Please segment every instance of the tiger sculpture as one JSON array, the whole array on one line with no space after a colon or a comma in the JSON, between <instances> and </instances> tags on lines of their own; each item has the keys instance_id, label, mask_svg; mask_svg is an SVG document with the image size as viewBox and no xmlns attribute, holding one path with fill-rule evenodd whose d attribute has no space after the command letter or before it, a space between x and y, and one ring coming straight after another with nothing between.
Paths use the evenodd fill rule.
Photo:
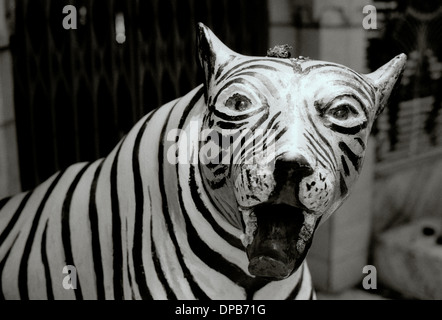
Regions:
<instances>
[{"instance_id":1,"label":"tiger sculpture","mask_svg":"<svg viewBox=\"0 0 442 320\"><path fill-rule=\"evenodd\" d=\"M144 116L106 158L89 163L75 164L56 174L34 189L0 201L0 299L315 299L315 292L305 259L315 231L344 201L360 172L370 130L376 117L382 110L403 70L406 58L402 53L373 73L362 75L342 65L308 59L273 56L255 57L241 55L229 49L201 22L197 27L198 58L205 75L204 83L182 97L166 104ZM75 291L63 286L66 266L74 266L76 274ZM261 130L259 137L252 134Z\"/></svg>"}]
</instances>

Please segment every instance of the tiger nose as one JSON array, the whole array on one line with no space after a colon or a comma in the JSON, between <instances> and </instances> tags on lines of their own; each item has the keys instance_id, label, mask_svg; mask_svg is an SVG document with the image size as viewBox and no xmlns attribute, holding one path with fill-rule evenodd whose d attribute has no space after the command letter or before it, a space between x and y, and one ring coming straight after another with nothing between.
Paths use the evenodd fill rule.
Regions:
<instances>
[{"instance_id":1,"label":"tiger nose","mask_svg":"<svg viewBox=\"0 0 442 320\"><path fill-rule=\"evenodd\" d=\"M297 200L296 197L299 190L299 184L304 178L313 174L313 168L305 157L301 154L297 154L292 156L282 156L276 159L273 176L276 183L276 187L274 191L273 196L286 203L296 205Z\"/></svg>"},{"instance_id":2,"label":"tiger nose","mask_svg":"<svg viewBox=\"0 0 442 320\"><path fill-rule=\"evenodd\" d=\"M277 158L275 162L274 175L275 181L278 182L292 181L298 183L304 178L312 174L313 170L310 164L306 158L303 155L297 154L292 156L284 156Z\"/></svg>"}]
</instances>

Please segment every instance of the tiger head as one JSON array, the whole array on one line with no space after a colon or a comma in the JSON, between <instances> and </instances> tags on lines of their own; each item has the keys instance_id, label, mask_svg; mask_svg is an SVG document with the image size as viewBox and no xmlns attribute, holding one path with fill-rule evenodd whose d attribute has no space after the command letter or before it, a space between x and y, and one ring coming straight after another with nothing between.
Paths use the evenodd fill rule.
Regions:
<instances>
[{"instance_id":1,"label":"tiger head","mask_svg":"<svg viewBox=\"0 0 442 320\"><path fill-rule=\"evenodd\" d=\"M317 226L330 216L344 201L360 173L369 134L376 117L382 110L402 73L406 60L405 55L401 54L373 73L362 75L342 65L305 58L251 57L238 54L229 49L203 24L198 25L198 46L199 60L205 74L205 100L207 107L203 116L199 150L206 157L199 164L202 179L211 199L225 219L243 231L242 240L249 259L249 271L252 275L274 279L284 279L293 273L302 263L310 246Z\"/></svg>"}]
</instances>

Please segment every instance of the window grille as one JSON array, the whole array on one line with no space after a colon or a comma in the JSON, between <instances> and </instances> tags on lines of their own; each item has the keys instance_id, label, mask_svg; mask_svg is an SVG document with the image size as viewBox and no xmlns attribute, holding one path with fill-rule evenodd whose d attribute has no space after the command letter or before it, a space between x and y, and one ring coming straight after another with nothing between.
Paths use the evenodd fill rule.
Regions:
<instances>
[{"instance_id":1,"label":"window grille","mask_svg":"<svg viewBox=\"0 0 442 320\"><path fill-rule=\"evenodd\" d=\"M108 154L120 139L143 115L162 104L186 93L202 81L202 74L197 67L195 47L195 24L200 21L207 25L232 49L245 54L266 55L268 33L267 0L70 0L16 0L15 29L11 42L14 64L15 102L22 189L30 189L57 171L75 162L93 160ZM63 7L72 4L77 10L77 29L67 30L63 28Z\"/></svg>"}]
</instances>

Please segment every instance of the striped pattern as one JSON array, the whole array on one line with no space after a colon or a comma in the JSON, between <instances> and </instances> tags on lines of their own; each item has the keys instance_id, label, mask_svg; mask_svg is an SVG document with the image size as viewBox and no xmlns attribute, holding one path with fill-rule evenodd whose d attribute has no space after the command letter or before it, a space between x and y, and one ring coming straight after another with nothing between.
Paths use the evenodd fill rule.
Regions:
<instances>
[{"instance_id":1,"label":"striped pattern","mask_svg":"<svg viewBox=\"0 0 442 320\"><path fill-rule=\"evenodd\" d=\"M0 299L314 299L315 295L305 257L316 229L344 200L360 172L369 131L392 85L391 74L397 76L401 65L392 69L392 73L376 73L374 78L362 76L343 66L310 60L248 57L238 55L226 47L204 26L200 24L198 37L200 62L205 73L205 84L151 112L138 122L107 157L91 163L77 163L56 174L35 189L0 201ZM262 230L274 230L273 226L285 236L276 238L290 242L289 262L258 258L253 250L266 243ZM65 266L74 266L76 274L75 290L65 289L63 285L68 278L63 272ZM404 62L404 58L393 60L393 67ZM171 155L185 161L171 161ZM170 140L170 132L179 133Z\"/></svg>"},{"instance_id":2,"label":"striped pattern","mask_svg":"<svg viewBox=\"0 0 442 320\"><path fill-rule=\"evenodd\" d=\"M200 87L181 99L154 111L140 121L107 158L91 163L76 164L55 175L35 190L1 201L0 238L0 298L15 299L167 299L257 298L270 296L276 298L309 298L314 295L308 270L303 268L283 282L290 284L286 290L274 286L271 282L253 277L247 272L246 256L237 232L213 215L213 208L201 184L197 165L185 168L180 165L172 166L164 162L167 129L174 127L184 128L188 123L188 119L202 103L203 89ZM74 265L77 270L77 290L65 290L62 285L64 265ZM176 181L189 181L190 185L183 183L170 184L171 176ZM156 162L157 166L147 168L141 164ZM151 124L162 122L161 131ZM300 295L300 288L311 288Z\"/></svg>"}]
</instances>

